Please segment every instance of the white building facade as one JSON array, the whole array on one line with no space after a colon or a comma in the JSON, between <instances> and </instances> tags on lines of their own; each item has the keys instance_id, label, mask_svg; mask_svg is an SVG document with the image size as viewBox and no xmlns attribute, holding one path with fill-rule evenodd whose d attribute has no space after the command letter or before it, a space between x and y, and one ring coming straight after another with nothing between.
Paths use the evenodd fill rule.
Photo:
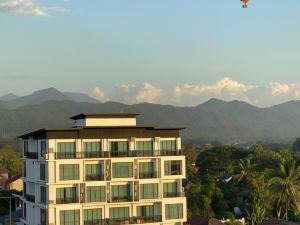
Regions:
<instances>
[{"instance_id":1,"label":"white building facade","mask_svg":"<svg viewBox=\"0 0 300 225\"><path fill-rule=\"evenodd\" d=\"M23 184L23 214L22 223L28 225L93 225L128 224L182 224L187 220L186 200L181 180L185 178L185 158L182 153L181 148L180 128L161 128L150 126L136 126L136 114L81 114L70 118L75 120L76 127L61 129L42 129L19 137L23 139L24 148L23 155L23 167L24 171Z\"/></svg>"}]
</instances>

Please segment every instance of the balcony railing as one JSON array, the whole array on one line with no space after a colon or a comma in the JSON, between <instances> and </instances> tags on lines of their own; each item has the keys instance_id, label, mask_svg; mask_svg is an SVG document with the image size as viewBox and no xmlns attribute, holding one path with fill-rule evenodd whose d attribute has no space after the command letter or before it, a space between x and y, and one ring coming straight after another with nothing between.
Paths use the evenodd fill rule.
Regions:
<instances>
[{"instance_id":1,"label":"balcony railing","mask_svg":"<svg viewBox=\"0 0 300 225\"><path fill-rule=\"evenodd\" d=\"M167 176L178 175L182 175L181 169L177 169L176 171L175 169L170 171L165 171L165 175Z\"/></svg>"},{"instance_id":2,"label":"balcony railing","mask_svg":"<svg viewBox=\"0 0 300 225\"><path fill-rule=\"evenodd\" d=\"M147 179L156 178L157 177L157 173L155 172L149 172L141 173L140 171L139 175L139 179Z\"/></svg>"},{"instance_id":3,"label":"balcony railing","mask_svg":"<svg viewBox=\"0 0 300 225\"><path fill-rule=\"evenodd\" d=\"M139 217L135 217L133 218L136 225L137 224L148 223L152 223L161 222L162 220L162 216L143 216Z\"/></svg>"},{"instance_id":4,"label":"balcony railing","mask_svg":"<svg viewBox=\"0 0 300 225\"><path fill-rule=\"evenodd\" d=\"M162 216L160 215L158 216L148 216L132 217L116 219L107 219L106 218L105 223L98 223L102 225L102 224L109 225L116 225L131 224L135 224L152 223L157 223L162 222ZM89 224L84 224L87 225L91 225Z\"/></svg>"},{"instance_id":5,"label":"balcony railing","mask_svg":"<svg viewBox=\"0 0 300 225\"><path fill-rule=\"evenodd\" d=\"M185 193L183 192L164 192L163 195L164 198L168 198L181 197L185 197Z\"/></svg>"},{"instance_id":6,"label":"balcony railing","mask_svg":"<svg viewBox=\"0 0 300 225\"><path fill-rule=\"evenodd\" d=\"M79 203L79 199L77 198L57 198L56 200L56 204L66 204L75 203Z\"/></svg>"},{"instance_id":7,"label":"balcony railing","mask_svg":"<svg viewBox=\"0 0 300 225\"><path fill-rule=\"evenodd\" d=\"M133 201L133 200L132 196L122 197L124 196L120 197L112 197L112 202L129 202Z\"/></svg>"},{"instance_id":8,"label":"balcony railing","mask_svg":"<svg viewBox=\"0 0 300 225\"><path fill-rule=\"evenodd\" d=\"M105 220L101 219L97 219L99 220L84 221L84 225L105 225Z\"/></svg>"},{"instance_id":9,"label":"balcony railing","mask_svg":"<svg viewBox=\"0 0 300 225\"><path fill-rule=\"evenodd\" d=\"M38 159L38 153L36 152L26 152L26 158L33 159Z\"/></svg>"},{"instance_id":10,"label":"balcony railing","mask_svg":"<svg viewBox=\"0 0 300 225\"><path fill-rule=\"evenodd\" d=\"M148 151L138 150L132 150L134 151L120 152L111 152L107 151L99 152L73 152L75 153L65 152L58 152L54 153L55 155L55 159L64 159L95 158L103 158L124 157L145 157L166 156L178 156L183 155L183 151L181 150L155 150L151 151L147 150ZM45 157L46 159L48 158L47 153ZM36 152L36 156L37 158L37 154Z\"/></svg>"},{"instance_id":11,"label":"balcony railing","mask_svg":"<svg viewBox=\"0 0 300 225\"><path fill-rule=\"evenodd\" d=\"M26 194L25 197L26 195L26 200L31 202L35 202L35 196L34 195Z\"/></svg>"},{"instance_id":12,"label":"balcony railing","mask_svg":"<svg viewBox=\"0 0 300 225\"><path fill-rule=\"evenodd\" d=\"M85 178L86 181L103 181L104 179L104 175L103 174L101 175L86 175Z\"/></svg>"}]
</instances>

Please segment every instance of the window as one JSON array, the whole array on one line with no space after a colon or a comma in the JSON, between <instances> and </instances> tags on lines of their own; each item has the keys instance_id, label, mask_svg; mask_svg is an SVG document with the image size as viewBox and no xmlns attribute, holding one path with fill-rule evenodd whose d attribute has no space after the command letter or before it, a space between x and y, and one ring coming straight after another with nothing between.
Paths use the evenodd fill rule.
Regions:
<instances>
[{"instance_id":1,"label":"window","mask_svg":"<svg viewBox=\"0 0 300 225\"><path fill-rule=\"evenodd\" d=\"M176 150L176 140L161 140L160 143L160 149L163 150L169 151L172 150Z\"/></svg>"},{"instance_id":2,"label":"window","mask_svg":"<svg viewBox=\"0 0 300 225\"><path fill-rule=\"evenodd\" d=\"M75 142L61 142L57 143L57 158L63 159L74 158L76 157L76 147Z\"/></svg>"},{"instance_id":3,"label":"window","mask_svg":"<svg viewBox=\"0 0 300 225\"><path fill-rule=\"evenodd\" d=\"M61 211L60 212L60 225L80 225L80 210L63 210Z\"/></svg>"},{"instance_id":4,"label":"window","mask_svg":"<svg viewBox=\"0 0 300 225\"><path fill-rule=\"evenodd\" d=\"M169 183L164 183L163 186L164 197L176 197L177 195L177 191L178 193L177 186L178 188L177 182L171 182Z\"/></svg>"},{"instance_id":5,"label":"window","mask_svg":"<svg viewBox=\"0 0 300 225\"><path fill-rule=\"evenodd\" d=\"M128 185L112 185L112 201L116 202L120 202L129 201L131 200L131 195L130 186L131 188L130 184L126 184Z\"/></svg>"},{"instance_id":6,"label":"window","mask_svg":"<svg viewBox=\"0 0 300 225\"><path fill-rule=\"evenodd\" d=\"M133 163L127 162L117 162L119 163L114 163L112 164L113 174L113 178L125 178L132 177L133 175Z\"/></svg>"},{"instance_id":7,"label":"window","mask_svg":"<svg viewBox=\"0 0 300 225\"><path fill-rule=\"evenodd\" d=\"M26 177L26 162L24 160L23 165L23 176Z\"/></svg>"},{"instance_id":8,"label":"window","mask_svg":"<svg viewBox=\"0 0 300 225\"><path fill-rule=\"evenodd\" d=\"M40 164L40 180L41 180L45 181L46 179L46 177L45 164Z\"/></svg>"},{"instance_id":9,"label":"window","mask_svg":"<svg viewBox=\"0 0 300 225\"><path fill-rule=\"evenodd\" d=\"M63 164L59 166L59 172L60 180L78 180L79 178L79 165L77 164Z\"/></svg>"},{"instance_id":10,"label":"window","mask_svg":"<svg viewBox=\"0 0 300 225\"><path fill-rule=\"evenodd\" d=\"M77 201L77 191L76 187L69 187L67 188L57 188L56 191L56 200L57 204L63 204L72 203L76 203Z\"/></svg>"},{"instance_id":11,"label":"window","mask_svg":"<svg viewBox=\"0 0 300 225\"><path fill-rule=\"evenodd\" d=\"M87 187L87 202L105 202L106 200L106 195L105 186L93 186L91 187Z\"/></svg>"},{"instance_id":12,"label":"window","mask_svg":"<svg viewBox=\"0 0 300 225\"><path fill-rule=\"evenodd\" d=\"M23 182L23 196L26 196L27 192L26 189L27 191L26 186L26 182Z\"/></svg>"},{"instance_id":13,"label":"window","mask_svg":"<svg viewBox=\"0 0 300 225\"><path fill-rule=\"evenodd\" d=\"M166 219L179 219L183 218L183 204L167 204L165 208L165 211Z\"/></svg>"},{"instance_id":14,"label":"window","mask_svg":"<svg viewBox=\"0 0 300 225\"><path fill-rule=\"evenodd\" d=\"M83 145L85 157L90 158L96 157L100 157L101 149L101 142L84 142L84 147Z\"/></svg>"},{"instance_id":15,"label":"window","mask_svg":"<svg viewBox=\"0 0 300 225\"><path fill-rule=\"evenodd\" d=\"M181 175L181 161L177 160L174 160L170 161L165 161L164 167L165 173L165 175Z\"/></svg>"},{"instance_id":16,"label":"window","mask_svg":"<svg viewBox=\"0 0 300 225\"><path fill-rule=\"evenodd\" d=\"M154 184L141 184L140 187L140 198L143 199L153 199L158 198L158 184L152 183Z\"/></svg>"},{"instance_id":17,"label":"window","mask_svg":"<svg viewBox=\"0 0 300 225\"><path fill-rule=\"evenodd\" d=\"M23 206L23 217L26 221L26 214L27 210L26 209L26 203L24 203Z\"/></svg>"},{"instance_id":18,"label":"window","mask_svg":"<svg viewBox=\"0 0 300 225\"><path fill-rule=\"evenodd\" d=\"M99 224L103 224L101 223L102 215L102 209L98 208L94 209L85 209L84 212L84 224L86 225Z\"/></svg>"},{"instance_id":19,"label":"window","mask_svg":"<svg viewBox=\"0 0 300 225\"><path fill-rule=\"evenodd\" d=\"M115 157L123 156L127 156L128 154L128 142L126 141L116 141L114 142L110 142L110 148L111 156L117 156Z\"/></svg>"},{"instance_id":20,"label":"window","mask_svg":"<svg viewBox=\"0 0 300 225\"><path fill-rule=\"evenodd\" d=\"M155 167L155 163L153 162L143 162L139 163L139 178L142 179L151 178L155 178L156 176Z\"/></svg>"},{"instance_id":21,"label":"window","mask_svg":"<svg viewBox=\"0 0 300 225\"><path fill-rule=\"evenodd\" d=\"M103 180L104 176L103 177L103 172L102 165L100 164L88 164L86 165L85 166L85 177L86 181L98 181Z\"/></svg>"},{"instance_id":22,"label":"window","mask_svg":"<svg viewBox=\"0 0 300 225\"><path fill-rule=\"evenodd\" d=\"M136 150L139 156L151 156L153 152L153 142L151 141L137 141L136 144Z\"/></svg>"},{"instance_id":23,"label":"window","mask_svg":"<svg viewBox=\"0 0 300 225\"><path fill-rule=\"evenodd\" d=\"M140 219L150 217L154 217L154 205L148 205L146 206L138 206L137 209L137 213L138 217L142 218Z\"/></svg>"},{"instance_id":24,"label":"window","mask_svg":"<svg viewBox=\"0 0 300 225\"><path fill-rule=\"evenodd\" d=\"M23 146L23 152L24 156L26 156L28 151L28 141L24 141Z\"/></svg>"},{"instance_id":25,"label":"window","mask_svg":"<svg viewBox=\"0 0 300 225\"><path fill-rule=\"evenodd\" d=\"M129 207L116 207L114 208L110 208L109 211L109 218L112 219L119 219L124 220L129 219Z\"/></svg>"},{"instance_id":26,"label":"window","mask_svg":"<svg viewBox=\"0 0 300 225\"><path fill-rule=\"evenodd\" d=\"M40 188L40 202L44 204L46 203L46 187L42 186Z\"/></svg>"},{"instance_id":27,"label":"window","mask_svg":"<svg viewBox=\"0 0 300 225\"><path fill-rule=\"evenodd\" d=\"M44 157L46 152L46 141L42 141L40 142L41 150L41 157Z\"/></svg>"},{"instance_id":28,"label":"window","mask_svg":"<svg viewBox=\"0 0 300 225\"><path fill-rule=\"evenodd\" d=\"M41 225L46 225L47 223L47 218L46 209L40 209L40 221Z\"/></svg>"}]
</instances>

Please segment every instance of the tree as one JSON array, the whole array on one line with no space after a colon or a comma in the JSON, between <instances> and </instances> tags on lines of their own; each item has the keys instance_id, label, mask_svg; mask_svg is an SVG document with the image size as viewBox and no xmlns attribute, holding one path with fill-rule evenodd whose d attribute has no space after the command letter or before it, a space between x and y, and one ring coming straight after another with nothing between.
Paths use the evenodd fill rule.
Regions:
<instances>
[{"instance_id":1,"label":"tree","mask_svg":"<svg viewBox=\"0 0 300 225\"><path fill-rule=\"evenodd\" d=\"M15 175L23 174L22 173L22 161L20 155L14 151L14 149L9 145L5 145L4 148L0 149L0 167L6 168L7 169L13 173Z\"/></svg>"},{"instance_id":2,"label":"tree","mask_svg":"<svg viewBox=\"0 0 300 225\"><path fill-rule=\"evenodd\" d=\"M284 217L287 222L288 220L288 211L292 209L293 207L299 211L300 207L299 202L300 204L300 182L299 178L300 170L300 166L296 167L295 161L290 162L286 161L284 163L280 163L279 167L278 176L271 179L270 182L270 189L275 197L275 201L277 213L280 217L280 212L284 209L285 213Z\"/></svg>"},{"instance_id":3,"label":"tree","mask_svg":"<svg viewBox=\"0 0 300 225\"><path fill-rule=\"evenodd\" d=\"M297 138L293 143L293 144L292 148L294 152L299 152L300 150L300 138Z\"/></svg>"}]
</instances>

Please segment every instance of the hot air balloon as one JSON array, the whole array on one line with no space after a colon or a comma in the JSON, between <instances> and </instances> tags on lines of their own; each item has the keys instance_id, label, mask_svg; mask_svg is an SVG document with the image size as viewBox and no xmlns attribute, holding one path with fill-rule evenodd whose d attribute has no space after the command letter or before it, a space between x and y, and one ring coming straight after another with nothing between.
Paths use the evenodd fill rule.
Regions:
<instances>
[{"instance_id":1,"label":"hot air balloon","mask_svg":"<svg viewBox=\"0 0 300 225\"><path fill-rule=\"evenodd\" d=\"M243 1L243 6L241 7L246 8L248 7L248 4L249 0L241 0L242 3Z\"/></svg>"}]
</instances>

